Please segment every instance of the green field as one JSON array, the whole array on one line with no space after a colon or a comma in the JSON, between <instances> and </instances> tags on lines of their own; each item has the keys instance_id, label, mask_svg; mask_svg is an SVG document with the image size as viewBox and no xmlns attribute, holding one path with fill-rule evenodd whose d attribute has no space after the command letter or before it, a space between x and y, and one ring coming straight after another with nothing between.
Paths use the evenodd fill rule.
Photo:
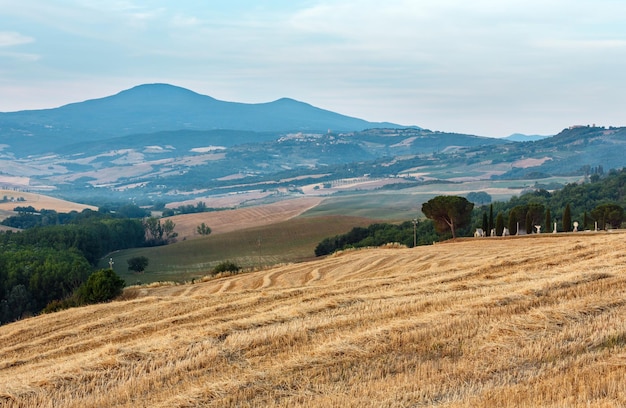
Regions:
<instances>
[{"instance_id":1,"label":"green field","mask_svg":"<svg viewBox=\"0 0 626 408\"><path fill-rule=\"evenodd\" d=\"M519 195L524 189L532 187L537 183L544 184L556 183L565 184L577 181L578 177L553 177L544 179L532 180L484 180L454 183L425 184L420 186L394 191L386 190L366 191L353 191L329 197L319 205L305 212L302 216L309 217L336 215L346 215L375 218L391 221L404 221L422 217L421 208L423 203L438 195L459 195L464 196L471 192L485 191L492 196L493 201L508 201L512 196Z\"/></svg>"},{"instance_id":2,"label":"green field","mask_svg":"<svg viewBox=\"0 0 626 408\"><path fill-rule=\"evenodd\" d=\"M112 257L114 262L113 270L125 280L127 285L139 283L143 284L160 281L171 281L182 282L200 278L207 275L216 264L227 260L232 261L244 268L261 268L275 264L296 262L313 258L315 246L324 238L344 233L357 226L366 226L377 221L370 218L342 216L324 216L322 217L301 217L272 225L247 229L190 240L183 241L160 247L138 248L115 252L101 260L99 267L108 268L108 260ZM128 270L127 259L136 256L146 256L150 261L145 273L138 274Z\"/></svg>"}]
</instances>

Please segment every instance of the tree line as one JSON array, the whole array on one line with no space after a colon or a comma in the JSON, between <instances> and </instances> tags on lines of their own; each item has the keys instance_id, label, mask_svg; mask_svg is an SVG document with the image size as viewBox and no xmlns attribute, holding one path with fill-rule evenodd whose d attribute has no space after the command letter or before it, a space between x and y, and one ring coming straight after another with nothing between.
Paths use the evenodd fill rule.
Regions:
<instances>
[{"instance_id":1,"label":"tree line","mask_svg":"<svg viewBox=\"0 0 626 408\"><path fill-rule=\"evenodd\" d=\"M380 223L373 224L367 227L356 227L347 233L323 239L316 247L314 251L316 256L321 256L330 254L338 250L342 250L350 248L358 248L385 245L387 243L399 243L412 248L415 240L416 245L422 245L431 244L439 239L432 223L430 220L416 220L415 223L411 221L407 221L400 224Z\"/></svg>"}]
</instances>

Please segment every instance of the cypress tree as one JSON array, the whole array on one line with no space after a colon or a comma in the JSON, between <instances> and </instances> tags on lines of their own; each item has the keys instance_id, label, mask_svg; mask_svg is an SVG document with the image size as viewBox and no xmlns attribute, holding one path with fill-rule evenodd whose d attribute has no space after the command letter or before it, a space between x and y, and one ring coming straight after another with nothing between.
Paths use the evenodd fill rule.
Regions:
<instances>
[{"instance_id":1,"label":"cypress tree","mask_svg":"<svg viewBox=\"0 0 626 408\"><path fill-rule=\"evenodd\" d=\"M572 231L571 223L572 225L571 216L571 211L570 206L571 205L567 204L563 213L563 222L562 220L563 226L563 231L568 232Z\"/></svg>"},{"instance_id":2,"label":"cypress tree","mask_svg":"<svg viewBox=\"0 0 626 408\"><path fill-rule=\"evenodd\" d=\"M528 234L532 234L534 229L533 227L532 216L530 212L530 211L526 213L525 221L525 225L526 233Z\"/></svg>"},{"instance_id":3,"label":"cypress tree","mask_svg":"<svg viewBox=\"0 0 626 408\"><path fill-rule=\"evenodd\" d=\"M490 204L490 208L488 226L488 230L489 230L488 234L490 235L493 228L495 228L494 219L493 208L493 204Z\"/></svg>"},{"instance_id":4,"label":"cypress tree","mask_svg":"<svg viewBox=\"0 0 626 408\"><path fill-rule=\"evenodd\" d=\"M483 229L485 235L488 236L489 233L487 232L489 231L487 214L485 213L483 213L482 225L482 229Z\"/></svg>"},{"instance_id":5,"label":"cypress tree","mask_svg":"<svg viewBox=\"0 0 626 408\"><path fill-rule=\"evenodd\" d=\"M549 208L547 208L546 212L545 227L545 231L548 232L552 230L552 226L551 213Z\"/></svg>"},{"instance_id":6,"label":"cypress tree","mask_svg":"<svg viewBox=\"0 0 626 408\"><path fill-rule=\"evenodd\" d=\"M499 212L496 218L495 227L497 236L502 236L503 231L504 227L504 218L502 213L500 212Z\"/></svg>"},{"instance_id":7,"label":"cypress tree","mask_svg":"<svg viewBox=\"0 0 626 408\"><path fill-rule=\"evenodd\" d=\"M517 215L515 210L511 210L509 214L508 225L509 232L512 236L517 234Z\"/></svg>"}]
</instances>

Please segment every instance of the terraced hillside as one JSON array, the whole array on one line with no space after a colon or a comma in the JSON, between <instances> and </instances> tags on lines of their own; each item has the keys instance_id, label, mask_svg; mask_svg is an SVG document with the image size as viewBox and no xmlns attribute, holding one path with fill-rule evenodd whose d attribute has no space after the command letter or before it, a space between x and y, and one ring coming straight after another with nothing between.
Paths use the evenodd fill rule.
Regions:
<instances>
[{"instance_id":1,"label":"terraced hillside","mask_svg":"<svg viewBox=\"0 0 626 408\"><path fill-rule=\"evenodd\" d=\"M129 289L125 300L40 316L0 327L0 407L205 407L209 406L326 407L487 406L510 407L621 407L626 403L626 233L580 233L504 239L470 239L411 249L374 249L348 252L316 261L184 286Z\"/></svg>"}]
</instances>

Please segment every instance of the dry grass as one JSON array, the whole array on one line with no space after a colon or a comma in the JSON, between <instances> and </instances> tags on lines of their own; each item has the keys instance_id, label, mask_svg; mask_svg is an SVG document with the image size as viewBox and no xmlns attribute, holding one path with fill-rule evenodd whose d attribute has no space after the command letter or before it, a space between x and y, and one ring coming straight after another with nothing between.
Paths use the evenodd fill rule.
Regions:
<instances>
[{"instance_id":1,"label":"dry grass","mask_svg":"<svg viewBox=\"0 0 626 408\"><path fill-rule=\"evenodd\" d=\"M195 229L203 222L212 229L212 234L216 234L228 232L254 227L272 224L290 219L299 215L320 203L323 200L319 198L299 198L276 202L272 204L250 207L245 207L240 209L179 215L170 218L176 225L175 231L179 234L180 239L200 238ZM212 205L209 201L207 205Z\"/></svg>"},{"instance_id":2,"label":"dry grass","mask_svg":"<svg viewBox=\"0 0 626 408\"><path fill-rule=\"evenodd\" d=\"M6 196L10 199L12 197L16 200L23 197L24 201L11 201L0 203L0 211L11 211L16 207L20 206L23 207L32 206L37 210L46 209L66 213L73 211L77 211L79 212L87 208L97 211L97 207L67 201L44 195L35 193L7 190L0 190L0 198ZM13 214L11 213L6 213L3 218Z\"/></svg>"},{"instance_id":3,"label":"dry grass","mask_svg":"<svg viewBox=\"0 0 626 408\"><path fill-rule=\"evenodd\" d=\"M474 239L411 249L374 249L346 252L338 256L195 284L137 289L127 300L46 315L0 327L0 406L15 407L278 407L397 407L416 406L465 407L615 407L626 406L626 234L578 234L511 239Z\"/></svg>"}]
</instances>

